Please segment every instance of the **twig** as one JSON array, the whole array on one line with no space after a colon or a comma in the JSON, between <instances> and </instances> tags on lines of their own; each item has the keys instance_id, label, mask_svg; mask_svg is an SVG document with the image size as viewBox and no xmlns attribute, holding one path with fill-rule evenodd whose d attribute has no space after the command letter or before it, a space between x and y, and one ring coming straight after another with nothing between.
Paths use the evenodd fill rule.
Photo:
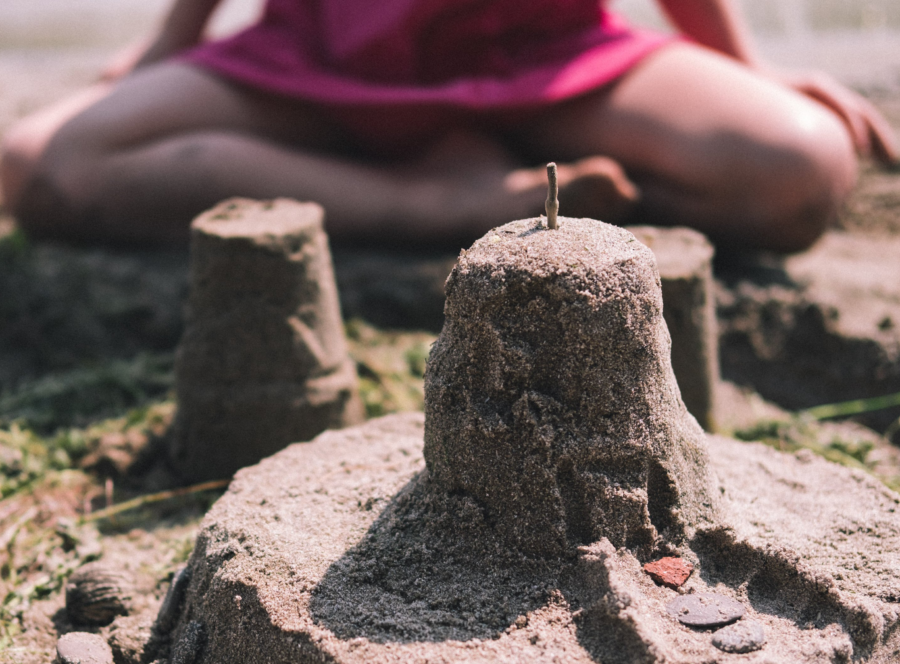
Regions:
<instances>
[{"instance_id":1,"label":"twig","mask_svg":"<svg viewBox=\"0 0 900 664\"><path fill-rule=\"evenodd\" d=\"M545 204L545 208L549 229L558 229L557 218L559 209L557 171L557 166L553 161L547 164L548 184L548 195Z\"/></svg>"},{"instance_id":2,"label":"twig","mask_svg":"<svg viewBox=\"0 0 900 664\"><path fill-rule=\"evenodd\" d=\"M163 501L173 498L227 487L231 480L225 479L206 482L191 486L144 495L97 511L81 517L80 523L87 523L114 516L123 512L137 508L145 505Z\"/></svg>"}]
</instances>

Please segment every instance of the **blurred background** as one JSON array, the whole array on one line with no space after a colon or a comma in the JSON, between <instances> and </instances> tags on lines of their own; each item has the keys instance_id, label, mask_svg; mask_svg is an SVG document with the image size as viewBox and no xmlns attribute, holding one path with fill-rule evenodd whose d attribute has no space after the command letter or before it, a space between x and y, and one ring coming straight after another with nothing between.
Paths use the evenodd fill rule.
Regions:
<instances>
[{"instance_id":1,"label":"blurred background","mask_svg":"<svg viewBox=\"0 0 900 664\"><path fill-rule=\"evenodd\" d=\"M900 89L900 0L737 0L756 39L761 55L774 64L791 67L824 69L853 87L870 94ZM634 22L655 27L665 26L653 0L619 0L611 5L632 18Z\"/></svg>"},{"instance_id":2,"label":"blurred background","mask_svg":"<svg viewBox=\"0 0 900 664\"><path fill-rule=\"evenodd\" d=\"M894 89L900 87L900 0L738 0L758 41L761 53L773 63L803 67L818 67L829 71L850 85L871 93L880 88ZM17 77L16 67L29 78L56 68L63 75L81 77L92 71L110 53L143 35L156 24L170 0L3 0L0 5L0 104L10 103L10 98L20 98L18 103L30 103L15 88L31 82ZM226 0L215 21L214 33L224 34L252 20L262 0ZM653 0L613 0L612 6L641 24L656 27L665 26Z\"/></svg>"}]
</instances>

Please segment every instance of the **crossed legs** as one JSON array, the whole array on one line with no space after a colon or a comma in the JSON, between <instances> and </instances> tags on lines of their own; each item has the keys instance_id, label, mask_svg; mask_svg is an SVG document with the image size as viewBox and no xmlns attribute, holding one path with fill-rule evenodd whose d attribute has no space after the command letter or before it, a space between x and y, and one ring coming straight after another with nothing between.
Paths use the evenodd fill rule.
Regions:
<instances>
[{"instance_id":1,"label":"crossed legs","mask_svg":"<svg viewBox=\"0 0 900 664\"><path fill-rule=\"evenodd\" d=\"M837 116L817 102L763 78L731 60L706 49L683 44L660 50L609 90L575 100L521 128L518 137L536 156L567 160L590 153L607 155L621 164L643 193L632 220L664 225L686 225L704 232L721 245L751 249L764 248L787 252L805 249L821 235L856 182L857 162L850 136Z\"/></svg>"},{"instance_id":2,"label":"crossed legs","mask_svg":"<svg viewBox=\"0 0 900 664\"><path fill-rule=\"evenodd\" d=\"M849 137L838 119L814 102L763 79L723 57L695 46L677 45L659 51L610 88L554 107L523 121L455 127L446 137L405 160L352 156L350 137L326 115L310 105L257 93L187 65L169 62L138 71L109 88L98 87L23 121L6 135L0 157L0 172L6 203L31 235L83 241L120 242L173 242L185 239L190 218L224 198L237 195L259 198L285 196L321 202L327 210L327 227L334 239L397 242L466 241L507 220L539 213L545 194L542 170L524 166L552 159L560 162L561 214L694 226L720 243L792 251L808 246L819 235L855 181L856 162Z\"/></svg>"},{"instance_id":3,"label":"crossed legs","mask_svg":"<svg viewBox=\"0 0 900 664\"><path fill-rule=\"evenodd\" d=\"M31 236L98 242L162 242L184 240L191 217L229 196L264 198L283 196L320 202L326 208L328 229L334 239L394 242L456 241L472 237L515 216L527 216L540 210L545 194L543 186L520 180L507 188L504 181L516 166L502 146L484 136L456 131L408 161L348 157L350 139L320 111L306 104L257 93L187 65L169 62L136 72L110 89L97 88L26 120L7 135L0 169L7 203Z\"/></svg>"}]
</instances>

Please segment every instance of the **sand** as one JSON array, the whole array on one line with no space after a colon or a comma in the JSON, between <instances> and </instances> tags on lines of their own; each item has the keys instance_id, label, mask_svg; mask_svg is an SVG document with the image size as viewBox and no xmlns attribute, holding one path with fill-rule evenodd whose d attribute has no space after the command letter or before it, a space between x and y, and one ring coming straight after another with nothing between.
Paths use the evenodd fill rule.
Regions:
<instances>
[{"instance_id":1,"label":"sand","mask_svg":"<svg viewBox=\"0 0 900 664\"><path fill-rule=\"evenodd\" d=\"M409 414L384 417L342 432L327 432L310 444L298 444L238 474L230 489L205 518L191 562L193 577L175 637L176 641L192 621L203 625L208 636L196 662L340 662L486 661L501 662L751 662L755 664L896 661L900 648L900 498L865 475L805 454L786 455L760 445L709 437L710 458L728 514L728 526L701 530L680 553L697 567L681 592L715 591L744 603L747 619L763 624L768 643L761 651L738 657L715 649L710 631L687 629L666 614L665 605L679 593L653 583L632 554L601 540L569 557L547 560L509 552L474 500L435 492L422 458L423 415Z\"/></svg>"}]
</instances>

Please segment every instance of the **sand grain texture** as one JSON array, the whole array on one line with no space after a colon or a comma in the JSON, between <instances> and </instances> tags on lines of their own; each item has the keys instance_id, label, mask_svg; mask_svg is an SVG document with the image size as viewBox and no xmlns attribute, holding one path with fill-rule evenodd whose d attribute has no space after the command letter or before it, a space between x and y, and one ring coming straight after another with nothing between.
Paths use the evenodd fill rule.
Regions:
<instances>
[{"instance_id":1,"label":"sand grain texture","mask_svg":"<svg viewBox=\"0 0 900 664\"><path fill-rule=\"evenodd\" d=\"M743 615L762 626L768 645L744 661L771 664L895 661L900 652L900 498L865 475L804 455L789 456L760 445L706 436L681 402L669 359L669 337L663 322L660 280L653 254L627 231L591 220L562 219L559 230L547 230L537 218L496 228L461 255L447 283L446 324L432 351L426 372L425 414L394 415L294 446L239 472L231 487L205 518L190 565L190 581L169 639L173 661L217 662L600 662L604 664L727 663L734 656L714 646L710 630L685 627L667 608L682 593L712 593L730 608L729 621ZM693 565L694 573L678 591L655 584L642 565L663 555L676 555Z\"/></svg>"},{"instance_id":2,"label":"sand grain texture","mask_svg":"<svg viewBox=\"0 0 900 664\"><path fill-rule=\"evenodd\" d=\"M323 228L324 213L320 205L283 199L268 201L231 199L200 215L192 224L191 289L185 330L176 357L176 388L179 406L170 452L173 466L186 481L196 482L224 478L295 441L309 440L325 429L359 423L363 418L354 363L348 357L327 237Z\"/></svg>"},{"instance_id":3,"label":"sand grain texture","mask_svg":"<svg viewBox=\"0 0 900 664\"><path fill-rule=\"evenodd\" d=\"M559 229L549 230L540 218L512 222L491 231L461 255L446 284L445 325L430 354L425 379L425 459L434 480L446 493L461 492L483 505L493 526L515 549L542 556L560 556L605 537L615 544L648 554L683 541L695 528L716 520L716 497L708 471L702 431L681 400L671 365L671 342L664 320L660 279L653 253L627 230L594 220L559 217Z\"/></svg>"},{"instance_id":4,"label":"sand grain texture","mask_svg":"<svg viewBox=\"0 0 900 664\"><path fill-rule=\"evenodd\" d=\"M423 415L405 414L378 419L356 428L323 434L310 444L297 444L238 474L231 488L205 518L191 564L193 577L174 638L193 620L204 625L209 638L197 662L402 662L443 661L542 662L673 662L736 662L711 644L712 632L681 627L664 608L679 593L652 583L632 554L603 540L582 548L571 558L546 561L511 553L472 500L435 493L422 459ZM772 664L896 661L900 647L896 628L900 619L900 497L865 476L822 460L783 454L761 445L710 437L710 462L719 477L731 526L701 531L682 553L697 565L683 592L713 591L740 600L748 609L745 617L765 626L767 645L739 661Z\"/></svg>"}]
</instances>

